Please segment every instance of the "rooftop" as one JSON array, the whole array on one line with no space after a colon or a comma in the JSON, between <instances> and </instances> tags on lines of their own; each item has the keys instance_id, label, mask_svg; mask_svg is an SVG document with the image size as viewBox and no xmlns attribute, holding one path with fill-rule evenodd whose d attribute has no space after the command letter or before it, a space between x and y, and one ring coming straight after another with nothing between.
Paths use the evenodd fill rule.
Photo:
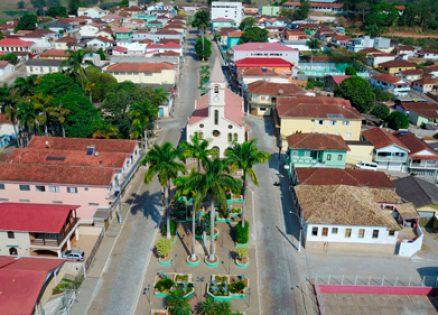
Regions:
<instances>
[{"instance_id":1,"label":"rooftop","mask_svg":"<svg viewBox=\"0 0 438 315\"><path fill-rule=\"evenodd\" d=\"M380 73L372 75L374 76L371 77L378 81L385 82L391 84L396 84L403 80L390 74Z\"/></svg>"},{"instance_id":2,"label":"rooftop","mask_svg":"<svg viewBox=\"0 0 438 315\"><path fill-rule=\"evenodd\" d=\"M244 58L239 60L234 63L237 68L242 67L292 67L291 63L281 58L265 58L251 57L247 57L249 58Z\"/></svg>"},{"instance_id":3,"label":"rooftop","mask_svg":"<svg viewBox=\"0 0 438 315\"><path fill-rule=\"evenodd\" d=\"M412 111L417 113L421 116L431 119L438 119L438 103L430 102L402 102L401 106L402 106L404 110L408 111Z\"/></svg>"},{"instance_id":4,"label":"rooftop","mask_svg":"<svg viewBox=\"0 0 438 315\"><path fill-rule=\"evenodd\" d=\"M413 63L408 61L402 60L394 60L385 62L379 64L379 67L385 68L400 67L400 68L407 67L416 67L416 64Z\"/></svg>"},{"instance_id":5,"label":"rooftop","mask_svg":"<svg viewBox=\"0 0 438 315\"><path fill-rule=\"evenodd\" d=\"M121 63L116 63L109 66L106 69L107 72L120 72L143 73L158 73L164 70L171 70L175 68L172 64L164 62L158 63L139 63L119 62Z\"/></svg>"},{"instance_id":6,"label":"rooftop","mask_svg":"<svg viewBox=\"0 0 438 315\"><path fill-rule=\"evenodd\" d=\"M398 194L405 200L411 202L418 208L422 207L426 205L438 205L438 187L435 185L415 176L407 176L395 180L394 185Z\"/></svg>"},{"instance_id":7,"label":"rooftop","mask_svg":"<svg viewBox=\"0 0 438 315\"><path fill-rule=\"evenodd\" d=\"M413 133L407 132L397 132L393 135L398 139L408 148L410 152L410 156L413 158L419 159L419 158L431 160L438 160L438 152L434 150L434 149L421 139L417 138Z\"/></svg>"},{"instance_id":8,"label":"rooftop","mask_svg":"<svg viewBox=\"0 0 438 315\"><path fill-rule=\"evenodd\" d=\"M7 38L0 39L0 47L29 47L33 45L34 43L31 41L26 41L19 39L21 38L5 37Z\"/></svg>"},{"instance_id":9,"label":"rooftop","mask_svg":"<svg viewBox=\"0 0 438 315\"><path fill-rule=\"evenodd\" d=\"M276 96L289 96L302 95L306 93L306 91L294 84L290 83L277 83L261 80L248 84L247 88L250 93L257 94Z\"/></svg>"},{"instance_id":10,"label":"rooftop","mask_svg":"<svg viewBox=\"0 0 438 315\"><path fill-rule=\"evenodd\" d=\"M294 149L301 149L324 150L333 150L348 151L350 150L348 146L342 137L337 135L322 134L316 133L297 133L291 135L287 137L288 147Z\"/></svg>"},{"instance_id":11,"label":"rooftop","mask_svg":"<svg viewBox=\"0 0 438 315\"><path fill-rule=\"evenodd\" d=\"M362 132L363 137L368 141L372 143L376 149L378 149L393 145L397 146L402 149L409 151L408 147L400 140L391 133L381 128L372 128Z\"/></svg>"},{"instance_id":12,"label":"rooftop","mask_svg":"<svg viewBox=\"0 0 438 315\"><path fill-rule=\"evenodd\" d=\"M287 46L283 45L279 43L275 43L255 42L249 42L251 43L246 43L238 45L232 47L233 51L297 51L297 49L291 48Z\"/></svg>"}]
</instances>

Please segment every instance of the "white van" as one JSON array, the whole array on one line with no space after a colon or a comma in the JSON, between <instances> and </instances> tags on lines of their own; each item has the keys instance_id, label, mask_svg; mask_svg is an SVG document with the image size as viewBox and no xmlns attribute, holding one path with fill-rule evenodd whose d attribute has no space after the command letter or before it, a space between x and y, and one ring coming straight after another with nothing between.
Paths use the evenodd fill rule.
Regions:
<instances>
[{"instance_id":1,"label":"white van","mask_svg":"<svg viewBox=\"0 0 438 315\"><path fill-rule=\"evenodd\" d=\"M375 172L378 168L378 165L376 163L370 162L361 162L363 161L356 163L356 167L360 168L361 169L374 170Z\"/></svg>"}]
</instances>

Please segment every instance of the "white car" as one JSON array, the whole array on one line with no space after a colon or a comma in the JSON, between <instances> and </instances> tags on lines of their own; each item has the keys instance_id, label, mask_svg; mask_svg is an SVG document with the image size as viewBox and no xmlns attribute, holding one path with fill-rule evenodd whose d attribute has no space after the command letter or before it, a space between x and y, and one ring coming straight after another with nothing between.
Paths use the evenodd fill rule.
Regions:
<instances>
[{"instance_id":1,"label":"white car","mask_svg":"<svg viewBox=\"0 0 438 315\"><path fill-rule=\"evenodd\" d=\"M376 171L378 169L378 165L376 163L370 162L361 162L363 161L356 163L356 167L360 168L361 169L372 170Z\"/></svg>"},{"instance_id":2,"label":"white car","mask_svg":"<svg viewBox=\"0 0 438 315\"><path fill-rule=\"evenodd\" d=\"M83 261L85 257L85 255L84 251L75 249L70 249L72 250L67 250L62 253L62 257L66 259L79 261Z\"/></svg>"}]
</instances>

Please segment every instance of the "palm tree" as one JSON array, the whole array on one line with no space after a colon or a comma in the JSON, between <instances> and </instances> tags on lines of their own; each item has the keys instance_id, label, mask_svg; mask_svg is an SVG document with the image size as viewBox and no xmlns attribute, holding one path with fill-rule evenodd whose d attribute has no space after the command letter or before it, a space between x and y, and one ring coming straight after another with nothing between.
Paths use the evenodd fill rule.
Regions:
<instances>
[{"instance_id":1,"label":"palm tree","mask_svg":"<svg viewBox=\"0 0 438 315\"><path fill-rule=\"evenodd\" d=\"M146 155L141 164L148 164L148 169L145 175L145 182L149 184L156 174L162 189L163 197L162 201L166 214L166 238L170 240L170 215L169 202L171 186L171 181L178 177L180 173L186 173L185 165L178 160L178 152L170 142L166 142L160 146L155 144L150 151Z\"/></svg>"},{"instance_id":2,"label":"palm tree","mask_svg":"<svg viewBox=\"0 0 438 315\"><path fill-rule=\"evenodd\" d=\"M85 87L85 71L82 65L84 56L85 56L85 51L81 50L76 50L78 51L74 51L70 52L69 58L64 62L64 64L67 68L66 72L71 76L75 78L75 80L79 81L80 84L83 90Z\"/></svg>"},{"instance_id":3,"label":"palm tree","mask_svg":"<svg viewBox=\"0 0 438 315\"><path fill-rule=\"evenodd\" d=\"M112 125L105 123L104 122L103 126L98 129L93 133L92 137L98 139L110 139L117 138L118 134L119 136L119 132L118 128Z\"/></svg>"},{"instance_id":4,"label":"palm tree","mask_svg":"<svg viewBox=\"0 0 438 315\"><path fill-rule=\"evenodd\" d=\"M132 139L136 139L143 138L145 130L157 116L158 110L148 99L146 99L140 102L135 102L131 104L129 109L128 116L131 119L130 136Z\"/></svg>"},{"instance_id":5,"label":"palm tree","mask_svg":"<svg viewBox=\"0 0 438 315\"><path fill-rule=\"evenodd\" d=\"M166 298L166 304L171 315L190 315L191 313L191 309L190 305L188 301L188 298L184 297L184 293L182 290L176 289L178 290L172 290L168 296Z\"/></svg>"},{"instance_id":6,"label":"palm tree","mask_svg":"<svg viewBox=\"0 0 438 315\"><path fill-rule=\"evenodd\" d=\"M44 132L47 137L48 133L48 125L50 113L53 111L53 97L49 96L46 96L41 93L39 93L34 95L30 98L32 105L33 103L34 108L37 113L36 122L38 126L44 125Z\"/></svg>"},{"instance_id":7,"label":"palm tree","mask_svg":"<svg viewBox=\"0 0 438 315\"><path fill-rule=\"evenodd\" d=\"M37 76L35 75L30 75L32 76L25 77L21 77L17 78L14 82L13 87L17 89L17 95L21 96L22 97L31 96L33 93L34 88L36 87L37 80Z\"/></svg>"},{"instance_id":8,"label":"palm tree","mask_svg":"<svg viewBox=\"0 0 438 315\"><path fill-rule=\"evenodd\" d=\"M215 253L214 230L215 217L216 211L215 204L226 204L226 196L229 191L235 192L239 190L241 186L240 180L236 179L229 174L230 170L228 161L217 158L211 160L207 160L204 166L205 173L192 172L190 182L191 187L197 187L201 190L202 194L207 196L210 201L210 235L211 239L210 246L210 251L208 259L211 263L216 261Z\"/></svg>"},{"instance_id":9,"label":"palm tree","mask_svg":"<svg viewBox=\"0 0 438 315\"><path fill-rule=\"evenodd\" d=\"M198 260L195 249L196 245L196 215L205 196L200 188L201 187L196 186L196 182L193 178L196 174L193 169L188 176L177 177L174 181L175 186L176 184L176 191L175 198L183 197L187 200L192 200L192 228L191 226L192 234L192 246L191 251L190 260L194 262Z\"/></svg>"},{"instance_id":10,"label":"palm tree","mask_svg":"<svg viewBox=\"0 0 438 315\"><path fill-rule=\"evenodd\" d=\"M18 103L17 112L17 118L21 126L25 128L27 132L27 138L29 141L29 135L30 133L35 132L35 127L37 123L37 116L38 114L30 100L23 100Z\"/></svg>"},{"instance_id":11,"label":"palm tree","mask_svg":"<svg viewBox=\"0 0 438 315\"><path fill-rule=\"evenodd\" d=\"M3 91L4 93L1 98L2 100L2 107L5 113L6 118L12 123L18 147L22 146L19 138L18 119L17 117L18 107L17 89L15 88L10 88L5 87Z\"/></svg>"},{"instance_id":12,"label":"palm tree","mask_svg":"<svg viewBox=\"0 0 438 315\"><path fill-rule=\"evenodd\" d=\"M246 182L248 176L256 186L258 184L258 179L253 169L254 165L266 162L269 158L269 154L265 152L259 151L256 145L256 141L254 139L250 141L246 141L241 144L237 143L234 143L233 147L229 148L225 151L225 156L228 161L234 169L239 169L243 171L242 180L242 189L241 193L243 197L242 214L242 227L245 223L245 212L246 204L245 206Z\"/></svg>"},{"instance_id":13,"label":"palm tree","mask_svg":"<svg viewBox=\"0 0 438 315\"><path fill-rule=\"evenodd\" d=\"M70 110L65 108L61 105L56 107L51 107L51 111L49 113L49 117L55 119L60 124L62 132L62 137L66 138L65 129L65 124L67 115L70 113Z\"/></svg>"},{"instance_id":14,"label":"palm tree","mask_svg":"<svg viewBox=\"0 0 438 315\"><path fill-rule=\"evenodd\" d=\"M213 298L211 297L207 297L204 301L197 304L196 308L196 312L203 315L230 315L232 314L230 302L215 302Z\"/></svg>"},{"instance_id":15,"label":"palm tree","mask_svg":"<svg viewBox=\"0 0 438 315\"><path fill-rule=\"evenodd\" d=\"M207 161L209 157L213 156L216 151L212 149L208 149L209 144L207 140L201 138L199 133L195 133L195 135L191 137L191 143L186 142L182 142L180 146L182 152L182 156L185 158L191 157L196 159L197 163L197 171L200 172L201 170L201 165Z\"/></svg>"}]
</instances>

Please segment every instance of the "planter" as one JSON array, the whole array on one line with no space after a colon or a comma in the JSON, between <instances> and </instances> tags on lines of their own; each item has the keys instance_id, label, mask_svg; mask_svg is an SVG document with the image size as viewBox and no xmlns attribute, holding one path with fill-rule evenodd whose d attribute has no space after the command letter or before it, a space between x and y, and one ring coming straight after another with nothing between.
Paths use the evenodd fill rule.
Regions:
<instances>
[{"instance_id":1,"label":"planter","mask_svg":"<svg viewBox=\"0 0 438 315\"><path fill-rule=\"evenodd\" d=\"M152 309L151 311L151 315L167 315L169 314L167 310L163 309Z\"/></svg>"},{"instance_id":2,"label":"planter","mask_svg":"<svg viewBox=\"0 0 438 315\"><path fill-rule=\"evenodd\" d=\"M236 241L235 246L237 248L248 248L248 243L237 243Z\"/></svg>"},{"instance_id":3,"label":"planter","mask_svg":"<svg viewBox=\"0 0 438 315\"><path fill-rule=\"evenodd\" d=\"M169 287L162 287L166 290L160 291L156 288L159 281L163 281L160 275L156 276L155 280L154 291L154 296L158 298L165 298L174 290L179 289L187 291L183 298L190 298L194 296L195 292L191 274L184 274L170 273L165 275L174 283Z\"/></svg>"},{"instance_id":4,"label":"planter","mask_svg":"<svg viewBox=\"0 0 438 315\"><path fill-rule=\"evenodd\" d=\"M196 261L192 261L190 258L191 256L189 255L186 259L186 265L191 266L189 267L194 267L199 266L199 265L201 261L198 256L198 259Z\"/></svg>"},{"instance_id":5,"label":"planter","mask_svg":"<svg viewBox=\"0 0 438 315\"><path fill-rule=\"evenodd\" d=\"M235 259L234 261L237 268L242 269L247 269L249 266L249 260L248 258L246 262L239 261L238 259Z\"/></svg>"},{"instance_id":6,"label":"planter","mask_svg":"<svg viewBox=\"0 0 438 315\"><path fill-rule=\"evenodd\" d=\"M204 261L207 267L212 268L216 268L219 264L219 259L217 259L217 257L215 262L210 262L208 259L208 257L205 257Z\"/></svg>"},{"instance_id":7,"label":"planter","mask_svg":"<svg viewBox=\"0 0 438 315\"><path fill-rule=\"evenodd\" d=\"M214 239L216 240L220 235L219 231L216 228L215 230ZM195 237L198 240L202 240L203 238L203 234L196 234ZM206 238L207 240L211 240L211 237L207 234L206 233Z\"/></svg>"},{"instance_id":8,"label":"planter","mask_svg":"<svg viewBox=\"0 0 438 315\"><path fill-rule=\"evenodd\" d=\"M208 285L207 291L207 295L213 298L215 302L218 302L231 301L235 299L241 299L246 298L246 293L249 287L249 281L250 280L246 279L245 280L241 280L246 283L246 285L242 292L237 293L233 293L229 291L228 290L227 295L216 295L211 292L212 281ZM221 281L218 288L220 291L220 286L222 286L225 280L226 284L227 282L227 287L229 287L233 281L233 279L237 278L239 276L231 276L227 275L222 277L218 276L219 277L223 278L222 283ZM215 280L217 275L212 275L211 280L211 281Z\"/></svg>"},{"instance_id":9,"label":"planter","mask_svg":"<svg viewBox=\"0 0 438 315\"><path fill-rule=\"evenodd\" d=\"M164 267L168 267L171 266L171 265L173 261L172 259L163 259L160 257L159 256L158 261L160 265L160 266Z\"/></svg>"}]
</instances>

